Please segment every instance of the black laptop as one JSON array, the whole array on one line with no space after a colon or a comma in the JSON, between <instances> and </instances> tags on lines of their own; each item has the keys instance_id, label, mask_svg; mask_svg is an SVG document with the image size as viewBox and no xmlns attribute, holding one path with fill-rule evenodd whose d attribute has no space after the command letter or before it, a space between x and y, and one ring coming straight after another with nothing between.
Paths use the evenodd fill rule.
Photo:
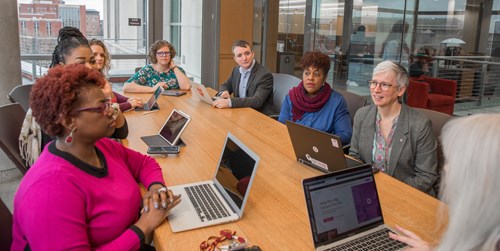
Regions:
<instances>
[{"instance_id":1,"label":"black laptop","mask_svg":"<svg viewBox=\"0 0 500 251\"><path fill-rule=\"evenodd\" d=\"M407 246L403 243L389 238L388 233L394 231L385 225L379 199L374 176L371 165L365 164L360 166L318 176L306 179L302 181L315 250L321 251L326 250L401 250Z\"/></svg>"},{"instance_id":2,"label":"black laptop","mask_svg":"<svg viewBox=\"0 0 500 251\"><path fill-rule=\"evenodd\" d=\"M297 160L301 163L319 170L326 173L345 169L362 165L363 163L349 156L344 155L343 146L339 137L335 135L318 130L290 121L286 121L286 123L291 140Z\"/></svg>"}]
</instances>

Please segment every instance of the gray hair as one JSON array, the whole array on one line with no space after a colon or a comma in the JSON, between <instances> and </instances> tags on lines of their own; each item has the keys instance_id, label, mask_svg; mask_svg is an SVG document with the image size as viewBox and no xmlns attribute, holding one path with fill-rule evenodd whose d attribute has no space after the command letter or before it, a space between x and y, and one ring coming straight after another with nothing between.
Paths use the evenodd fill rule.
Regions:
<instances>
[{"instance_id":1,"label":"gray hair","mask_svg":"<svg viewBox=\"0 0 500 251\"><path fill-rule=\"evenodd\" d=\"M396 82L398 86L398 90L402 89L404 87L408 87L409 79L408 73L405 68L398 64L394 63L390 61L383 61L376 66L373 71L373 75L383 72L392 71L396 74Z\"/></svg>"},{"instance_id":2,"label":"gray hair","mask_svg":"<svg viewBox=\"0 0 500 251\"><path fill-rule=\"evenodd\" d=\"M498 152L500 148L500 114L479 114L452 120L444 126L442 134L443 150L446 161L445 170L440 190L442 200L448 204L449 213L448 227L437 250L497 250L500 239L500 215L499 211L500 197L497 193L500 189L500 156Z\"/></svg>"}]
</instances>

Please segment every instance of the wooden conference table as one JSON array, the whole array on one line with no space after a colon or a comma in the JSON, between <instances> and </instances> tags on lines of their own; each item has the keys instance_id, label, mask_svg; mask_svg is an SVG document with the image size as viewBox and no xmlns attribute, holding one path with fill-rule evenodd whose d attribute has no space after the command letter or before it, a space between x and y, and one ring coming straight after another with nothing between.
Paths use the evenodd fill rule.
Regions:
<instances>
[{"instance_id":1,"label":"wooden conference table","mask_svg":"<svg viewBox=\"0 0 500 251\"><path fill-rule=\"evenodd\" d=\"M156 134L174 107L191 116L192 120L181 137L186 145L177 157L156 157L163 170L167 186L175 185L212 179L228 130L261 157L256 177L242 219L237 222L177 233L172 232L167 222L163 223L155 232L154 239L156 250L198 250L201 242L212 236L218 236L220 230L229 229L248 240L251 245L258 245L263 250L314 250L301 182L305 178L320 175L319 171L299 164L296 160L286 126L250 108L228 109L216 109L205 103L197 100L188 91L187 95L176 97L162 96L158 102L160 111L142 115L145 112L126 112L129 129L128 139L123 141L124 145L146 154L147 146L140 140L141 136ZM380 197L384 218L387 224L393 226L397 224L415 232L425 240L433 242L438 239L441 231L437 229L436 216L441 202L383 173L377 173L375 177ZM134 95L147 100L150 94Z\"/></svg>"}]
</instances>

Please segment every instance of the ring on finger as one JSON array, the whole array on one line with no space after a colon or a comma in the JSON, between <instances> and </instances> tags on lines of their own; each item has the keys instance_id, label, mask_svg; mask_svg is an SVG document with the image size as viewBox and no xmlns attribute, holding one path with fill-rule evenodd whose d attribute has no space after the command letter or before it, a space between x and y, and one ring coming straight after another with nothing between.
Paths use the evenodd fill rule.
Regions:
<instances>
[{"instance_id":1,"label":"ring on finger","mask_svg":"<svg viewBox=\"0 0 500 251\"><path fill-rule=\"evenodd\" d=\"M168 191L167 187L161 187L161 188L157 190L158 194L160 194L162 192L167 192Z\"/></svg>"}]
</instances>

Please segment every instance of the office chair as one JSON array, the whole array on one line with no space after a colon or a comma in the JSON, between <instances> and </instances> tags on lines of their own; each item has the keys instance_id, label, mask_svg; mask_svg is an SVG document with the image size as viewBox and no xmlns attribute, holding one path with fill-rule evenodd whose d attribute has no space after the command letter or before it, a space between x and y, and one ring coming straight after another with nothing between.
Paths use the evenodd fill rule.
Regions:
<instances>
[{"instance_id":1,"label":"office chair","mask_svg":"<svg viewBox=\"0 0 500 251\"><path fill-rule=\"evenodd\" d=\"M13 88L9 94L8 95L9 100L13 103L17 103L21 105L25 112L29 109L29 102L31 90L33 86L33 84L29 84L27 85L19 85Z\"/></svg>"},{"instance_id":2,"label":"office chair","mask_svg":"<svg viewBox=\"0 0 500 251\"><path fill-rule=\"evenodd\" d=\"M10 247L12 243L12 226L13 222L12 218L12 214L4 203L0 198L0 223L1 221L0 228L0 250L10 250Z\"/></svg>"},{"instance_id":3,"label":"office chair","mask_svg":"<svg viewBox=\"0 0 500 251\"><path fill-rule=\"evenodd\" d=\"M26 112L25 112L20 104L14 103L0 106L0 148L4 151L7 156L16 166L20 170L22 174L26 173L29 167L25 165L25 161L21 158L19 146L19 137Z\"/></svg>"},{"instance_id":4,"label":"office chair","mask_svg":"<svg viewBox=\"0 0 500 251\"><path fill-rule=\"evenodd\" d=\"M445 113L435 111L427 109L419 108L413 108L431 120L432 124L432 130L437 140L438 147L437 152L438 161L437 166L438 178L433 186L434 190L437 196L439 194L439 190L441 179L442 170L445 162L445 159L443 154L441 142L440 137L441 131L444 125L454 117Z\"/></svg>"},{"instance_id":5,"label":"office chair","mask_svg":"<svg viewBox=\"0 0 500 251\"><path fill-rule=\"evenodd\" d=\"M366 105L367 101L365 97L356 94L348 91L335 89L335 91L339 92L344 98L347 104L347 107L350 115L351 121L351 125L353 124L353 120L356 113L360 108Z\"/></svg>"},{"instance_id":6,"label":"office chair","mask_svg":"<svg viewBox=\"0 0 500 251\"><path fill-rule=\"evenodd\" d=\"M301 81L301 79L291 75L279 73L273 73L273 94L274 92L273 101L273 113L269 116L275 119L278 119L281 109L281 107L285 97L289 90L298 85Z\"/></svg>"},{"instance_id":7,"label":"office chair","mask_svg":"<svg viewBox=\"0 0 500 251\"><path fill-rule=\"evenodd\" d=\"M356 113L361 107L365 106L367 101L365 97L358 95L348 91L335 89L335 91L339 92L344 98L347 104L347 106L349 113L351 121L351 126L352 128L353 124L354 117ZM349 152L350 144L345 144L343 148L345 154L349 154Z\"/></svg>"},{"instance_id":8,"label":"office chair","mask_svg":"<svg viewBox=\"0 0 500 251\"><path fill-rule=\"evenodd\" d=\"M407 90L406 102L410 107L429 109L436 111L453 115L456 95L457 91L457 81L448 79L427 77L422 75L420 78L410 80Z\"/></svg>"}]
</instances>

